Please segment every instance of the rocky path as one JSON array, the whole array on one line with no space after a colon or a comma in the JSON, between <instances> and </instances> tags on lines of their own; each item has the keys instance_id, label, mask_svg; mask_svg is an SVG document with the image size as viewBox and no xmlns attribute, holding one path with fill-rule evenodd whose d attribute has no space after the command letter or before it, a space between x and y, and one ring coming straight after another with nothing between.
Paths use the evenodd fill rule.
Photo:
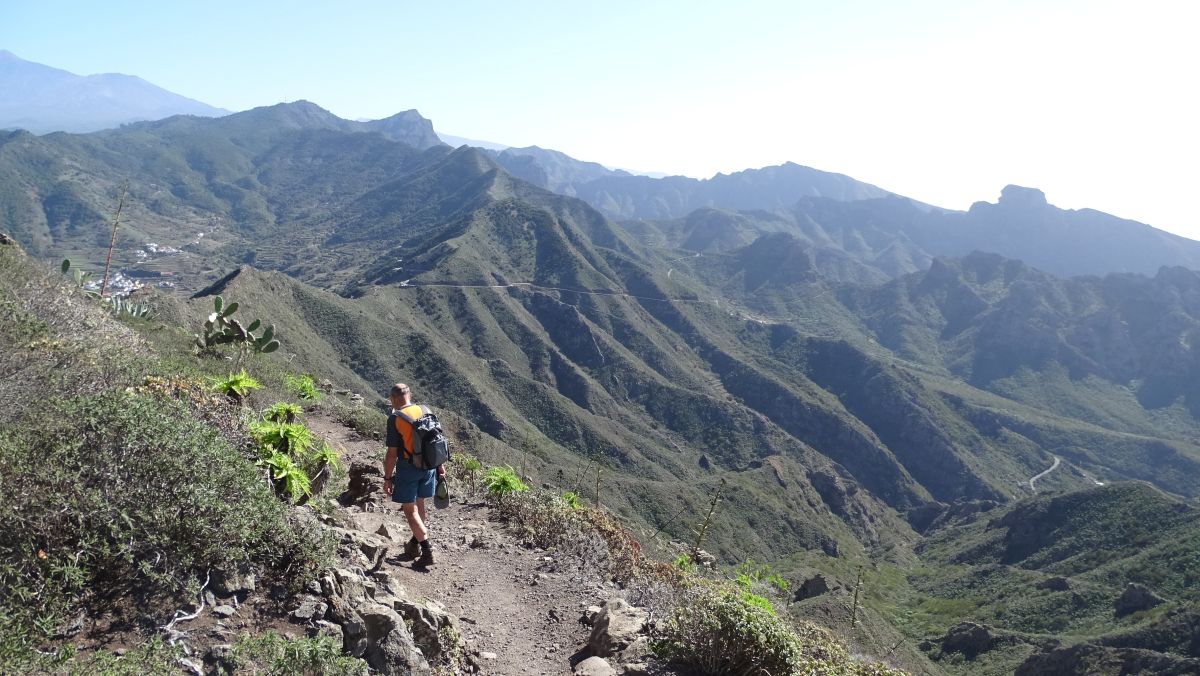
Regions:
<instances>
[{"instance_id":1,"label":"rocky path","mask_svg":"<svg viewBox=\"0 0 1200 676\"><path fill-rule=\"evenodd\" d=\"M376 535L388 549L380 570L389 571L413 599L434 599L459 618L468 665L480 673L501 675L570 674L589 638L590 628L579 620L587 607L601 603L615 593L615 588L546 551L522 547L500 525L490 520L490 510L479 501L465 502L452 498L450 507L438 511L430 506L429 523L436 564L422 572L400 557L409 532L403 515L395 503L379 501L363 510L349 507L345 519L358 530ZM314 431L341 449L348 465L353 460L381 463L382 449L379 442L367 440L334 421L314 416L307 421Z\"/></svg>"}]
</instances>

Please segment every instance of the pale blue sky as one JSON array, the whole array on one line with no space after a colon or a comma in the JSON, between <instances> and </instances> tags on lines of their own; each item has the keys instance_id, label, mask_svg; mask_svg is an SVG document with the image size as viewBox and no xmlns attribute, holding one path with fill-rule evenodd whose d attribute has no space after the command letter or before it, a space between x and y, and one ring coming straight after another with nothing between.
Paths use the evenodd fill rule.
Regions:
<instances>
[{"instance_id":1,"label":"pale blue sky","mask_svg":"<svg viewBox=\"0 0 1200 676\"><path fill-rule=\"evenodd\" d=\"M442 132L514 145L538 144L612 166L704 176L789 161L843 173L934 204L961 209L978 200L994 201L1005 183L1042 187L1052 203L1069 208L1093 207L1200 239L1195 190L1199 183L1200 53L1198 2L1089 0L762 2L377 2L73 2L0 0L0 46L23 58L79 73L132 73L178 93L233 110L306 98L346 118L374 118L417 107Z\"/></svg>"}]
</instances>

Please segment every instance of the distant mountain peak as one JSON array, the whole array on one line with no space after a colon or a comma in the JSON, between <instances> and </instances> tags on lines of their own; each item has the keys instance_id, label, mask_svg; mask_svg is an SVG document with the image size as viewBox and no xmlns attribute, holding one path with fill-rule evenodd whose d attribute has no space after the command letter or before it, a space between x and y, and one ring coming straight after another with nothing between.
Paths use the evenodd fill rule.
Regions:
<instances>
[{"instance_id":1,"label":"distant mountain peak","mask_svg":"<svg viewBox=\"0 0 1200 676\"><path fill-rule=\"evenodd\" d=\"M1019 186L1010 184L1002 189L999 204L1012 206L1025 207L1043 207L1048 205L1044 192L1038 189Z\"/></svg>"},{"instance_id":2,"label":"distant mountain peak","mask_svg":"<svg viewBox=\"0 0 1200 676\"><path fill-rule=\"evenodd\" d=\"M56 131L83 133L117 127L131 122L159 120L179 114L212 117L224 116L229 112L163 89L134 75L115 73L106 73L83 76L42 64L23 60L8 50L0 50L0 90L5 93L0 99L0 129L19 128L40 134Z\"/></svg>"}]
</instances>

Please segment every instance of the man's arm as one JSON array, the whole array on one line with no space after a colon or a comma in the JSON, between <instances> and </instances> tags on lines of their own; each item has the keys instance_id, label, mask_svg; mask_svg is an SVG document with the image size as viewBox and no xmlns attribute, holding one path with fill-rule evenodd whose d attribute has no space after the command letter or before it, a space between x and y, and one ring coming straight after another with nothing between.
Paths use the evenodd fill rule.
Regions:
<instances>
[{"instance_id":1,"label":"man's arm","mask_svg":"<svg viewBox=\"0 0 1200 676\"><path fill-rule=\"evenodd\" d=\"M391 487L392 477L398 457L398 448L403 442L401 437L395 426L395 416L389 416L387 426L385 430L385 443L387 450L384 461L384 466L385 492L390 499L392 493Z\"/></svg>"},{"instance_id":2,"label":"man's arm","mask_svg":"<svg viewBox=\"0 0 1200 676\"><path fill-rule=\"evenodd\" d=\"M388 446L384 461L385 491L390 498L391 492L392 475L398 458L397 447L393 446Z\"/></svg>"}]
</instances>

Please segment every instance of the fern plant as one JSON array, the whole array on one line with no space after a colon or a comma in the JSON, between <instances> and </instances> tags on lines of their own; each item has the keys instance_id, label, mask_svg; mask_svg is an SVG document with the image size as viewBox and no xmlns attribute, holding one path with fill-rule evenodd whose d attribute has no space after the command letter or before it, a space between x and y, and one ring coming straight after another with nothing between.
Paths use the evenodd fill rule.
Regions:
<instances>
[{"instance_id":1,"label":"fern plant","mask_svg":"<svg viewBox=\"0 0 1200 676\"><path fill-rule=\"evenodd\" d=\"M281 422L265 420L250 424L250 431L263 448L267 451L277 451L298 459L306 456L313 447L315 442L311 430L300 422Z\"/></svg>"},{"instance_id":2,"label":"fern plant","mask_svg":"<svg viewBox=\"0 0 1200 676\"><path fill-rule=\"evenodd\" d=\"M578 494L572 491L566 491L560 497L560 502L568 508L574 510L579 509L582 505Z\"/></svg>"},{"instance_id":3,"label":"fern plant","mask_svg":"<svg viewBox=\"0 0 1200 676\"><path fill-rule=\"evenodd\" d=\"M285 384L289 390L302 400L316 401L321 398L321 393L318 389L312 377L306 374L298 376L287 376L285 379Z\"/></svg>"},{"instance_id":4,"label":"fern plant","mask_svg":"<svg viewBox=\"0 0 1200 676\"><path fill-rule=\"evenodd\" d=\"M277 402L263 412L263 419L267 421L281 423L294 423L301 412L301 407L297 404L282 402Z\"/></svg>"},{"instance_id":5,"label":"fern plant","mask_svg":"<svg viewBox=\"0 0 1200 676\"><path fill-rule=\"evenodd\" d=\"M235 374L231 374L227 378L218 380L213 384L213 389L217 391L225 394L236 401L240 402L252 391L261 387L259 382L247 374L245 370L242 370Z\"/></svg>"},{"instance_id":6,"label":"fern plant","mask_svg":"<svg viewBox=\"0 0 1200 676\"><path fill-rule=\"evenodd\" d=\"M483 484L489 495L501 501L515 493L527 491L529 487L517 475L515 470L510 465L492 467L483 475Z\"/></svg>"},{"instance_id":7,"label":"fern plant","mask_svg":"<svg viewBox=\"0 0 1200 676\"><path fill-rule=\"evenodd\" d=\"M308 474L286 454L278 451L273 451L259 463L268 468L270 478L275 486L277 491L286 494L294 502L307 497L311 494L311 483Z\"/></svg>"}]
</instances>

